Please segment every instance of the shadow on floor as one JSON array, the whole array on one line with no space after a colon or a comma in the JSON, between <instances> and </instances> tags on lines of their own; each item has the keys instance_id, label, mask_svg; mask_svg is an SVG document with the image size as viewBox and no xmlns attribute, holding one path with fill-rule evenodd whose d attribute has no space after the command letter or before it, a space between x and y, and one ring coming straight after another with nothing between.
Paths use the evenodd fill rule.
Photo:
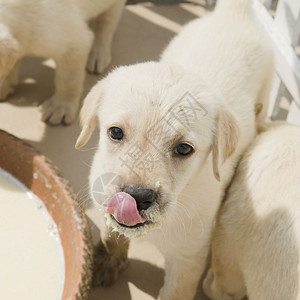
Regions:
<instances>
[{"instance_id":1,"label":"shadow on floor","mask_svg":"<svg viewBox=\"0 0 300 300\"><path fill-rule=\"evenodd\" d=\"M129 259L129 266L120 276L117 282L112 286L108 288L98 287L93 288L90 295L89 300L98 300L100 294L103 298L101 299L117 299L128 300L132 299L130 291L130 285L133 285L139 289L141 293L145 293L156 299L158 295L160 287L163 285L163 281L164 271L160 268L153 265L147 262L135 259Z\"/></svg>"}]
</instances>

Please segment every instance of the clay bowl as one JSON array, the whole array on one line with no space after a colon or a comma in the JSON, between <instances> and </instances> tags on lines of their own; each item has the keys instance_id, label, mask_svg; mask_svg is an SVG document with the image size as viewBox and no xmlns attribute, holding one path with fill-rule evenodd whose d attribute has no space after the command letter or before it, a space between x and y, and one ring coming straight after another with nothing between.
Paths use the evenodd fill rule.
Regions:
<instances>
[{"instance_id":1,"label":"clay bowl","mask_svg":"<svg viewBox=\"0 0 300 300\"><path fill-rule=\"evenodd\" d=\"M65 282L62 300L82 300L87 299L91 281L92 249L92 245L90 232L86 217L79 207L79 203L77 197L70 186L67 180L60 175L57 168L48 159L33 148L15 137L5 132L0 130L0 167L10 173L35 193L44 203L55 222L60 230L60 236L64 250L65 262Z\"/></svg>"}]
</instances>

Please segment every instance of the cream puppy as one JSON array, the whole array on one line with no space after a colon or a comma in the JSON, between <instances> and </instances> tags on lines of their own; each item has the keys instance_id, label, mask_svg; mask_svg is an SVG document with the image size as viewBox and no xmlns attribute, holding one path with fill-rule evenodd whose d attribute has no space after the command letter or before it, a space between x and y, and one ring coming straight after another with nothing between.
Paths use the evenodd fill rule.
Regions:
<instances>
[{"instance_id":1,"label":"cream puppy","mask_svg":"<svg viewBox=\"0 0 300 300\"><path fill-rule=\"evenodd\" d=\"M74 0L0 0L0 101L6 99L8 95L12 93L18 83L18 69L20 59L27 55L33 55L53 58L56 63L55 86L55 94L43 104L42 110L43 114L43 119L53 125L71 123L76 117L79 105L86 64L89 71L99 73L105 69L110 62L110 49L113 35L124 5L125 0L90 0L86 1ZM89 19L94 19L93 24L94 34L89 28L87 23ZM88 60L89 51L90 55Z\"/></svg>"},{"instance_id":2,"label":"cream puppy","mask_svg":"<svg viewBox=\"0 0 300 300\"><path fill-rule=\"evenodd\" d=\"M219 213L212 243L212 267L209 271L204 282L204 290L211 299L218 300L236 300L241 299L247 294L249 300L265 300L300 299L300 179L300 128L287 125L278 125L259 136L244 155Z\"/></svg>"},{"instance_id":3,"label":"cream puppy","mask_svg":"<svg viewBox=\"0 0 300 300\"><path fill-rule=\"evenodd\" d=\"M107 285L114 281L123 265L128 247L128 238L142 237L154 243L164 255L166 260L165 283L160 292L159 299L193 299L199 280L205 266L214 219L225 189L230 181L239 158L255 135L255 106L257 102L266 102L273 71L272 51L265 36L255 24L250 0L220 0L215 12L205 18L196 20L185 26L180 34L172 41L163 54L160 62L150 62L118 68L97 84L86 97L81 116L83 128L76 145L81 148L88 140L97 124L100 128L100 142L91 167L90 181L91 191L94 201L103 212L102 240L96 260L95 282ZM123 238L117 239L118 233Z\"/></svg>"}]
</instances>

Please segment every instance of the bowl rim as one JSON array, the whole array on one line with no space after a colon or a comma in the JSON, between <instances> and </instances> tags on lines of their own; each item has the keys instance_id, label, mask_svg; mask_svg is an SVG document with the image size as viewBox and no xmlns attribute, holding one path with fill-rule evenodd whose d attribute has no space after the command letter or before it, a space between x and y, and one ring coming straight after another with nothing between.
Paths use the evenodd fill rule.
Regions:
<instances>
[{"instance_id":1,"label":"bowl rim","mask_svg":"<svg viewBox=\"0 0 300 300\"><path fill-rule=\"evenodd\" d=\"M72 207L74 215L74 221L79 225L77 230L80 238L83 242L84 247L81 247L82 253L83 262L81 263L82 269L80 275L80 279L74 294L71 299L82 300L87 300L91 286L92 277L93 255L93 248L92 237L90 227L88 222L87 217L80 205L80 203L77 195L74 191L70 183L61 173L57 166L46 156L34 147L28 143L8 132L4 130L0 129L0 146L1 144L1 135L12 140L13 142L18 144L34 156L38 156L41 162L47 166L51 172L57 182L59 182L61 187L66 193ZM78 220L81 220L80 224Z\"/></svg>"}]
</instances>

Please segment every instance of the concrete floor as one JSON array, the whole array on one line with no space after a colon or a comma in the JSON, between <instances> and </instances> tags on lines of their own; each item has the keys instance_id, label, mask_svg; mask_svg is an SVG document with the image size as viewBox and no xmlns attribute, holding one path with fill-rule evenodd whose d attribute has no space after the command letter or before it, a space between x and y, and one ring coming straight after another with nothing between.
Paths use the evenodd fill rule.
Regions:
<instances>
[{"instance_id":1,"label":"concrete floor","mask_svg":"<svg viewBox=\"0 0 300 300\"><path fill-rule=\"evenodd\" d=\"M40 114L38 106L53 93L54 86L53 81L55 67L53 61L39 58L24 58L20 75L21 83L18 87L15 94L4 103L0 103L0 128L7 131L28 142L50 158L60 169L63 175L68 179L83 203L91 220L95 240L100 236L97 227L97 212L90 205L88 198L88 175L94 148L97 144L96 133L86 147L78 152L74 148L75 142L80 131L78 122L66 127L50 127L40 121ZM125 10L115 37L113 47L113 66L128 64L158 59L161 52L173 36L179 31L183 24L206 13L204 6L184 3L172 6L157 6L147 3L136 5L128 5ZM153 246L135 240L131 245L129 254L130 258L130 264L128 269L122 273L117 283L109 288L93 288L89 300L108 299L136 299L140 300L157 298L159 290L163 283L163 258ZM99 80L100 76L87 75L85 85L85 93ZM199 288L196 299L204 299Z\"/></svg>"}]
</instances>

